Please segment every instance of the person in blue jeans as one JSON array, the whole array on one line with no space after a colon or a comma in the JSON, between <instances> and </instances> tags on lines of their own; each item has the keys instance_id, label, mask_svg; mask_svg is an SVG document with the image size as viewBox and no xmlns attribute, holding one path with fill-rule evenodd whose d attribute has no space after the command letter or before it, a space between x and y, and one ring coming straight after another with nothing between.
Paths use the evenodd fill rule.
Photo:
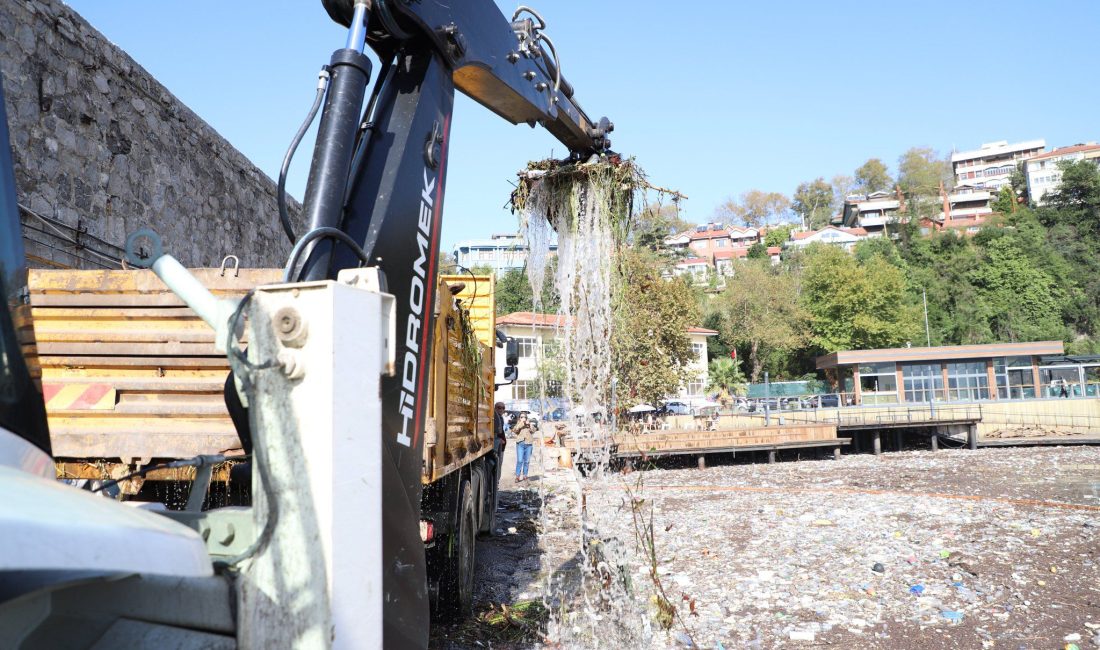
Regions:
<instances>
[{"instance_id":1,"label":"person in blue jeans","mask_svg":"<svg viewBox=\"0 0 1100 650\"><path fill-rule=\"evenodd\" d=\"M526 481L533 444L533 430L531 424L528 422L526 414L521 413L518 417L515 425L512 429L513 434L515 435L517 448L517 460L515 473L517 482Z\"/></svg>"}]
</instances>

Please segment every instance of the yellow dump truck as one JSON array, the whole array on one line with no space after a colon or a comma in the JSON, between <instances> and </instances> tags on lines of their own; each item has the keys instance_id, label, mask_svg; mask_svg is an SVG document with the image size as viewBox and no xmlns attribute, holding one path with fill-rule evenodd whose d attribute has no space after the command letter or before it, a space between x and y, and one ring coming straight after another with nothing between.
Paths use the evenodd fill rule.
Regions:
<instances>
[{"instance_id":1,"label":"yellow dump truck","mask_svg":"<svg viewBox=\"0 0 1100 650\"><path fill-rule=\"evenodd\" d=\"M213 331L150 271L32 270L28 279L49 425L59 477L96 480L119 478L148 465L206 454L243 455L243 450L222 394L230 370L225 355L215 350ZM425 431L421 533L427 556L429 588L438 611L457 613L468 609L471 599L476 535L492 530L500 452L494 447L493 398L497 351L494 282L492 275L440 275ZM202 284L221 297L238 297L257 286L281 281L282 269L198 269L192 271ZM163 481L191 480L194 468L152 470L147 476L120 483L125 498L162 498L169 507L179 507L188 490L165 490ZM215 470L213 495L228 494L231 460Z\"/></svg>"}]
</instances>

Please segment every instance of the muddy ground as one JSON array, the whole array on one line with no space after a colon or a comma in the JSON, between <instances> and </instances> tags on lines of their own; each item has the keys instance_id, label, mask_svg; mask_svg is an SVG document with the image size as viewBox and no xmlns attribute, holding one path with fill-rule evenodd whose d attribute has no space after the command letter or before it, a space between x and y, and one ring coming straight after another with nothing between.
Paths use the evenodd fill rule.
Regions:
<instances>
[{"instance_id":1,"label":"muddy ground","mask_svg":"<svg viewBox=\"0 0 1100 650\"><path fill-rule=\"evenodd\" d=\"M638 647L762 648L783 647L905 648L1027 648L1100 647L1100 558L1096 557L1100 519L1100 449L1091 446L1006 449L915 451L769 464L711 460L709 469L678 468L672 463L578 483L573 471L553 468L540 480L518 485L505 478L501 535L483 541L478 553L478 618L459 626L436 626L433 647L533 647L560 639L567 647L610 647L614 627L634 627ZM593 579L581 547L579 495L583 489L590 537L619 541L628 552L619 558L606 587L631 600L647 619L635 618L592 602ZM639 523L652 521L653 554L638 540ZM503 614L502 606L525 608L530 616ZM656 604L661 599L676 608L671 614ZM578 586L587 574L587 592Z\"/></svg>"}]
</instances>

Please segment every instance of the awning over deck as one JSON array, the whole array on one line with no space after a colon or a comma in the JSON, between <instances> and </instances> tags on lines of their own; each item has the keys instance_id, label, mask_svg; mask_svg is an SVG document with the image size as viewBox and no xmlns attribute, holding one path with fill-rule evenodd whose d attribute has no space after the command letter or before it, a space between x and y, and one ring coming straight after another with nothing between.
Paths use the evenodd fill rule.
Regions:
<instances>
[{"instance_id":1,"label":"awning over deck","mask_svg":"<svg viewBox=\"0 0 1100 650\"><path fill-rule=\"evenodd\" d=\"M1064 355L1064 346L1062 341L1041 341L1039 342L986 344L974 345L919 347L839 351L818 357L816 361L817 369L827 369L841 366L888 362L908 363L973 359L1012 356Z\"/></svg>"}]
</instances>

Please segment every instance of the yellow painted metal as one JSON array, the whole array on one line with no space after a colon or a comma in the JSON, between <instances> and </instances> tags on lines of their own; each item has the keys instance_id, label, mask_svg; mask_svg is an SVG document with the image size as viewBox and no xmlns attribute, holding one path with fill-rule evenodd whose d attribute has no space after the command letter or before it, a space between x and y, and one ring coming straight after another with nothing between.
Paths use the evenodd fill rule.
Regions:
<instances>
[{"instance_id":1,"label":"yellow painted metal","mask_svg":"<svg viewBox=\"0 0 1100 650\"><path fill-rule=\"evenodd\" d=\"M224 404L223 387L229 370L225 356L214 349L214 333L151 272L146 270L116 271L32 270L29 275L31 302L43 382L63 396L91 383L110 385L110 409L66 409L64 399L52 399L46 406L54 452L58 458L102 462L106 459L182 458L222 452L239 447L239 441ZM253 287L282 281L280 269L241 269L238 275L218 269L192 270L201 283L220 296L240 296Z\"/></svg>"},{"instance_id":2,"label":"yellow painted metal","mask_svg":"<svg viewBox=\"0 0 1100 650\"><path fill-rule=\"evenodd\" d=\"M178 458L231 450L240 444L225 408L222 390L229 369L225 357L214 350L212 332L149 271L106 271L34 270L30 278L33 311L44 382L75 386L91 383L109 384L118 396L111 410L47 409L55 455L69 462L92 459ZM492 451L492 399L494 375L495 297L492 276L442 276L439 281L440 312L434 333L429 379L428 423L425 428L424 482L434 481ZM242 269L238 278L214 268L193 271L203 285L220 295L241 295L252 287L281 281L281 269ZM459 309L466 309L483 359L476 377L461 362L464 342L459 325ZM449 289L464 284L453 296Z\"/></svg>"},{"instance_id":3,"label":"yellow painted metal","mask_svg":"<svg viewBox=\"0 0 1100 650\"><path fill-rule=\"evenodd\" d=\"M484 345L494 349L495 343L495 283L493 275L483 275L464 274L460 275L444 275L440 276L441 283L448 287L465 286L454 296L468 312L476 337Z\"/></svg>"},{"instance_id":4,"label":"yellow painted metal","mask_svg":"<svg viewBox=\"0 0 1100 650\"><path fill-rule=\"evenodd\" d=\"M425 436L423 483L431 483L489 453L493 448L493 415L494 347L495 301L493 282L490 276L468 276L441 276L439 288L440 304L433 339L432 361L429 375L428 420ZM481 366L476 374L470 372L462 361L465 342L460 326L459 311L467 309L466 305L471 305L469 316L481 354ZM458 282L465 283L465 287L452 296L449 289Z\"/></svg>"}]
</instances>

